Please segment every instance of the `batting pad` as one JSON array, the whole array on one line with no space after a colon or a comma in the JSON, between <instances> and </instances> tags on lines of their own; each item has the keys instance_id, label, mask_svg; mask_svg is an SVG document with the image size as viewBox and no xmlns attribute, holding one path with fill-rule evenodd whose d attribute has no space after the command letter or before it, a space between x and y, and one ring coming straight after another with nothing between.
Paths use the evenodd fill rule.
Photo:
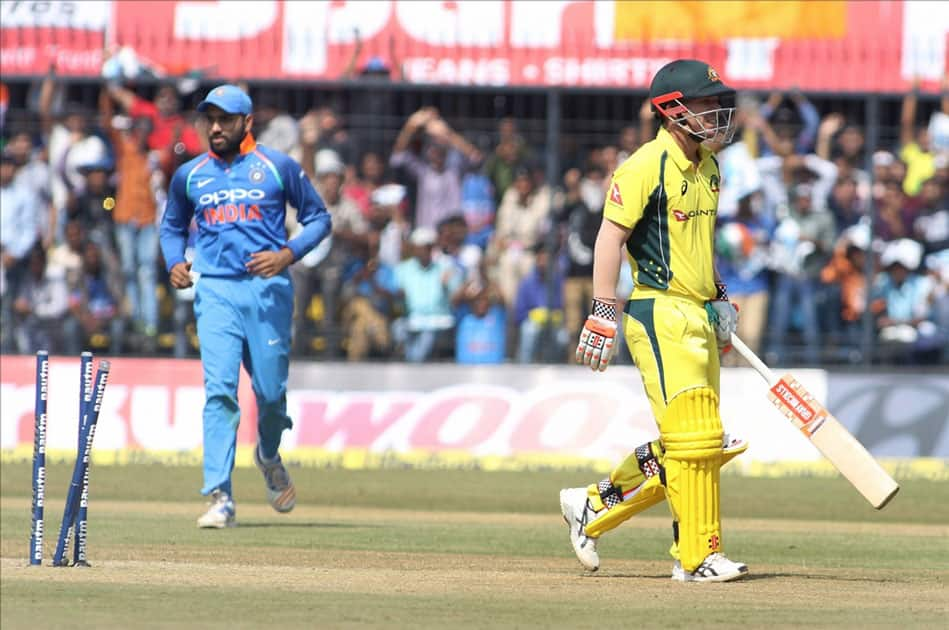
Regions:
<instances>
[{"instance_id":1,"label":"batting pad","mask_svg":"<svg viewBox=\"0 0 949 630\"><path fill-rule=\"evenodd\" d=\"M584 530L587 536L596 538L617 527L625 521L659 503L666 499L666 490L658 474L647 478L640 473L638 482L629 490L621 492L622 501L613 507L607 507L601 500L599 484L594 484L589 487L588 492L593 509L598 512L603 509L608 508L587 524ZM722 466L747 450L748 442L740 441L735 445L725 445L722 455ZM631 455L614 471L614 475L635 458ZM677 548L673 556L678 558Z\"/></svg>"},{"instance_id":2,"label":"batting pad","mask_svg":"<svg viewBox=\"0 0 949 630\"><path fill-rule=\"evenodd\" d=\"M666 490L674 517L678 524L678 551L683 570L690 572L697 568L710 553L721 551L720 502L720 468L722 464L722 446L723 430L718 410L718 397L711 388L703 387L684 391L670 401L661 422L660 431L666 451L664 462L666 474Z\"/></svg>"}]
</instances>

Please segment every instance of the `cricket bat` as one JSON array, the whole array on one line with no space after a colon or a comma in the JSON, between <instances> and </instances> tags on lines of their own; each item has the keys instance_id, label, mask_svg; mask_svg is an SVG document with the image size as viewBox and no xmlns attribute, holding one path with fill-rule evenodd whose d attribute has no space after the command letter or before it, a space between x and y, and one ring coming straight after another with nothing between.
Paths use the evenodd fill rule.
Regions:
<instances>
[{"instance_id":1,"label":"cricket bat","mask_svg":"<svg viewBox=\"0 0 949 630\"><path fill-rule=\"evenodd\" d=\"M869 502L875 509L882 509L898 492L899 486L869 453L826 408L795 379L789 374L779 378L733 333L731 337L732 345L769 384L768 399L806 437Z\"/></svg>"}]
</instances>

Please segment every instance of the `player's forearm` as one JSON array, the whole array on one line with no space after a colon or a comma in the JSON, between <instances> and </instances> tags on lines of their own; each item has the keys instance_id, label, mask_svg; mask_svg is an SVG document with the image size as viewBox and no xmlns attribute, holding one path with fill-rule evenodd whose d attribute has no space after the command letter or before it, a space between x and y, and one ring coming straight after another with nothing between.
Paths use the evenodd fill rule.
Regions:
<instances>
[{"instance_id":1,"label":"player's forearm","mask_svg":"<svg viewBox=\"0 0 949 630\"><path fill-rule=\"evenodd\" d=\"M179 232L164 224L160 228L160 237L159 242L163 257L166 263L166 270L169 271L177 264L185 262L185 253L187 242L187 230L183 233Z\"/></svg>"},{"instance_id":2,"label":"player's forearm","mask_svg":"<svg viewBox=\"0 0 949 630\"><path fill-rule=\"evenodd\" d=\"M599 299L616 299L616 288L622 256L622 246L625 241L626 232L619 226L608 220L604 219L597 237L595 245L593 277L593 296Z\"/></svg>"},{"instance_id":3,"label":"player's forearm","mask_svg":"<svg viewBox=\"0 0 949 630\"><path fill-rule=\"evenodd\" d=\"M314 218L303 225L303 229L297 236L286 243L286 247L293 253L294 261L298 260L315 247L331 232L331 220L328 212L324 211L317 214Z\"/></svg>"}]
</instances>

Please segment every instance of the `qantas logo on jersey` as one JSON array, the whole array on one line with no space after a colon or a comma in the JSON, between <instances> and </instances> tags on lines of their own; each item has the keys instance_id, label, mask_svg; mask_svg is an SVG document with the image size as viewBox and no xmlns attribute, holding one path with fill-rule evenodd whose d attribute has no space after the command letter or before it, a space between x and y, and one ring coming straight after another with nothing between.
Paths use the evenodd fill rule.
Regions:
<instances>
[{"instance_id":1,"label":"qantas logo on jersey","mask_svg":"<svg viewBox=\"0 0 949 630\"><path fill-rule=\"evenodd\" d=\"M672 213L675 219L679 222L685 222L693 218L703 216L716 217L716 209L706 210L693 210L685 211L673 208Z\"/></svg>"},{"instance_id":2,"label":"qantas logo on jersey","mask_svg":"<svg viewBox=\"0 0 949 630\"><path fill-rule=\"evenodd\" d=\"M259 205L255 203L237 203L241 201L260 201L266 196L262 189L253 189L235 188L233 189L210 192L200 197L198 202L202 206L212 206L204 209L203 213L205 224L210 225L258 220L262 219Z\"/></svg>"},{"instance_id":3,"label":"qantas logo on jersey","mask_svg":"<svg viewBox=\"0 0 949 630\"><path fill-rule=\"evenodd\" d=\"M610 194L610 201L615 204L622 206L623 202L619 187L617 182L613 182L611 187Z\"/></svg>"}]
</instances>

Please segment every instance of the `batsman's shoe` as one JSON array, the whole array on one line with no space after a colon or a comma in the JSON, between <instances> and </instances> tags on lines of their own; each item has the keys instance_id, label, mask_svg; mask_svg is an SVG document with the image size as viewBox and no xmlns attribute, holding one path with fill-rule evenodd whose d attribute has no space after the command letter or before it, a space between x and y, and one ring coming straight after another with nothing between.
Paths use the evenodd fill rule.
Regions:
<instances>
[{"instance_id":1,"label":"batsman's shoe","mask_svg":"<svg viewBox=\"0 0 949 630\"><path fill-rule=\"evenodd\" d=\"M680 562L676 561L673 568L672 577L673 581L688 582L725 582L740 579L748 575L748 567L743 563L730 561L722 553L711 553L693 572L686 572L682 567Z\"/></svg>"},{"instance_id":2,"label":"batsman's shoe","mask_svg":"<svg viewBox=\"0 0 949 630\"><path fill-rule=\"evenodd\" d=\"M207 512L196 521L199 528L214 528L221 529L235 526L236 511L234 502L228 494L216 489L211 494L211 502Z\"/></svg>"},{"instance_id":3,"label":"batsman's shoe","mask_svg":"<svg viewBox=\"0 0 949 630\"><path fill-rule=\"evenodd\" d=\"M585 525L597 515L590 506L586 488L561 489L560 496L561 512L568 527L570 541L577 558L583 567L592 572L597 570L599 566L599 559L596 548L597 538L588 537L585 532Z\"/></svg>"},{"instance_id":4,"label":"batsman's shoe","mask_svg":"<svg viewBox=\"0 0 949 630\"><path fill-rule=\"evenodd\" d=\"M261 471L265 480L268 500L275 511L282 513L290 512L294 507L296 498L295 488L285 467L279 455L273 461L265 462L260 455L258 446L254 451L254 459L257 466Z\"/></svg>"}]
</instances>

